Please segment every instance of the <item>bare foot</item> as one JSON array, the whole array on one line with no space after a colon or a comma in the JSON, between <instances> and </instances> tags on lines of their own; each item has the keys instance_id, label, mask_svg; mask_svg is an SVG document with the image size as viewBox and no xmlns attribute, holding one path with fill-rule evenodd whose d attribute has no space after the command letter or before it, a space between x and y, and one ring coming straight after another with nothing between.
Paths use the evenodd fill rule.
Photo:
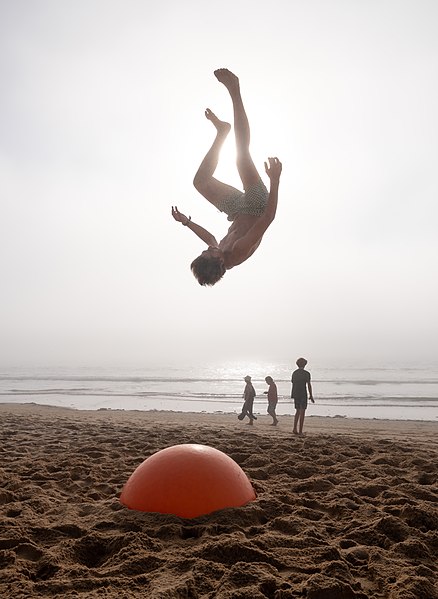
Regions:
<instances>
[{"instance_id":1,"label":"bare foot","mask_svg":"<svg viewBox=\"0 0 438 599\"><path fill-rule=\"evenodd\" d=\"M228 122L222 121L208 108L205 111L205 115L207 119L211 121L217 130L219 135L220 134L224 136L227 136L231 128L231 126Z\"/></svg>"},{"instance_id":2,"label":"bare foot","mask_svg":"<svg viewBox=\"0 0 438 599\"><path fill-rule=\"evenodd\" d=\"M219 82L223 83L230 93L231 94L239 92L240 88L239 84L239 80L237 76L227 69L222 68L214 71L214 75L215 75Z\"/></svg>"}]
</instances>

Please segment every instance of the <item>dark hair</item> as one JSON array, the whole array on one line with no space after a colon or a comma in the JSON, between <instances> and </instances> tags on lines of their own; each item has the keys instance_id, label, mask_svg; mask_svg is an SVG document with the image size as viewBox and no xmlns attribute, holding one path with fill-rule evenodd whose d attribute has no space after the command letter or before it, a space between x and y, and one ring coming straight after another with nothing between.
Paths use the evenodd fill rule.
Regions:
<instances>
[{"instance_id":1,"label":"dark hair","mask_svg":"<svg viewBox=\"0 0 438 599\"><path fill-rule=\"evenodd\" d=\"M307 363L307 360L303 358L298 358L296 362L296 365L299 367L305 367Z\"/></svg>"},{"instance_id":2,"label":"dark hair","mask_svg":"<svg viewBox=\"0 0 438 599\"><path fill-rule=\"evenodd\" d=\"M273 382L273 380L271 376L267 376L266 378L265 376L265 381L269 384Z\"/></svg>"},{"instance_id":3,"label":"dark hair","mask_svg":"<svg viewBox=\"0 0 438 599\"><path fill-rule=\"evenodd\" d=\"M211 286L218 282L222 278L226 271L226 269L222 258L213 256L208 256L200 255L191 263L191 269L195 277L198 281L200 285L207 286Z\"/></svg>"}]
</instances>

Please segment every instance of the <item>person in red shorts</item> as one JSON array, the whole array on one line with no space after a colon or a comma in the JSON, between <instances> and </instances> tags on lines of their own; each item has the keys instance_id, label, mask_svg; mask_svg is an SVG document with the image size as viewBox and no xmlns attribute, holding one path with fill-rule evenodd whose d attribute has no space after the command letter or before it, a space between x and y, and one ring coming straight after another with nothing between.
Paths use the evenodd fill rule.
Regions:
<instances>
[{"instance_id":1,"label":"person in red shorts","mask_svg":"<svg viewBox=\"0 0 438 599\"><path fill-rule=\"evenodd\" d=\"M276 414L276 408L278 401L278 396L276 383L274 381L271 376L266 376L265 380L269 387L268 391L263 392L267 394L268 404L267 412L273 419L272 425L275 426L279 423Z\"/></svg>"}]
</instances>

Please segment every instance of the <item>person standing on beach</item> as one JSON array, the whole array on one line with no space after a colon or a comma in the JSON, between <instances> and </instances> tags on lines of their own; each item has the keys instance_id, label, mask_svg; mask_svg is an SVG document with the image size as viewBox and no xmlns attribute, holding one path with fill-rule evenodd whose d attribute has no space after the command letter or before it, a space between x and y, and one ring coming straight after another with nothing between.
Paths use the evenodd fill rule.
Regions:
<instances>
[{"instance_id":1,"label":"person standing on beach","mask_svg":"<svg viewBox=\"0 0 438 599\"><path fill-rule=\"evenodd\" d=\"M268 404L267 412L273 419L272 425L275 426L279 423L276 414L276 408L278 401L278 395L276 383L274 381L271 376L266 376L265 380L269 387L268 391L263 392L267 394Z\"/></svg>"},{"instance_id":2,"label":"person standing on beach","mask_svg":"<svg viewBox=\"0 0 438 599\"><path fill-rule=\"evenodd\" d=\"M235 137L237 154L236 166L243 186L244 192L217 180L213 176L218 164L220 151L231 128L231 124L220 120L208 107L205 112L205 116L216 128L216 136L212 146L204 158L194 178L193 184L197 191L220 211L228 215L228 220L232 222L225 237L219 243L211 233L179 211L176 206L172 206L172 217L194 232L208 247L191 263L191 270L201 286L212 286L222 278L226 271L246 261L256 250L260 244L264 234L275 218L277 206L279 182L283 164L275 157L270 157L264 164L266 173L270 180L270 192L265 186L255 166L249 151L250 139L250 128L240 92L239 78L227 69L222 68L214 72L216 77L228 90L233 104Z\"/></svg>"},{"instance_id":3,"label":"person standing on beach","mask_svg":"<svg viewBox=\"0 0 438 599\"><path fill-rule=\"evenodd\" d=\"M314 403L311 381L311 376L309 372L304 369L307 364L307 360L303 358L299 358L296 362L298 369L293 372L291 377L292 387L291 397L293 398L296 411L294 419L294 423L293 434L303 435L303 425L308 402L308 394L311 402Z\"/></svg>"},{"instance_id":4,"label":"person standing on beach","mask_svg":"<svg viewBox=\"0 0 438 599\"><path fill-rule=\"evenodd\" d=\"M243 378L246 384L243 395L244 401L241 414L237 415L239 420L243 420L247 415L249 418L249 425L253 425L253 421L258 419L253 415L253 405L256 394L255 390L251 382L251 377L248 375Z\"/></svg>"}]
</instances>

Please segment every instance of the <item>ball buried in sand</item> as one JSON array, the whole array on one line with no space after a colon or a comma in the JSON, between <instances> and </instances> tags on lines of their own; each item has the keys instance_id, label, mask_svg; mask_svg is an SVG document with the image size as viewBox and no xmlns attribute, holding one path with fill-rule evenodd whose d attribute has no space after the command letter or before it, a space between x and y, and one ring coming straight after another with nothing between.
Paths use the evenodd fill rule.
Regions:
<instances>
[{"instance_id":1,"label":"ball buried in sand","mask_svg":"<svg viewBox=\"0 0 438 599\"><path fill-rule=\"evenodd\" d=\"M185 518L193 518L229 507L240 507L257 498L255 492L247 476L236 462L219 450L208 446L196 444L184 444L170 447L153 454L137 467L124 486L120 498L121 503L133 510L172 514Z\"/></svg>"}]
</instances>

